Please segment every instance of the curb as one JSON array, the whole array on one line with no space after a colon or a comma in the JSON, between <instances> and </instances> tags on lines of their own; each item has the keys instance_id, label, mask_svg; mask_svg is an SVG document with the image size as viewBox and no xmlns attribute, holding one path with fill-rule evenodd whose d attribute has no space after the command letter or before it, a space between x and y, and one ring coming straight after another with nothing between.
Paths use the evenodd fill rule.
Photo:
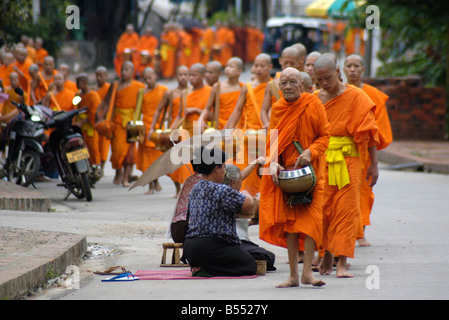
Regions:
<instances>
[{"instance_id":1,"label":"curb","mask_svg":"<svg viewBox=\"0 0 449 320\"><path fill-rule=\"evenodd\" d=\"M418 164L422 165L423 171L426 172L438 173L445 174L449 174L449 163L445 163L433 162L427 159L410 155L408 155L390 150L380 150L378 154L379 161L387 163L392 165L407 164L411 163Z\"/></svg>"},{"instance_id":2,"label":"curb","mask_svg":"<svg viewBox=\"0 0 449 320\"><path fill-rule=\"evenodd\" d=\"M51 199L48 197L30 188L25 188L4 180L0 180L0 210L32 211L33 212L47 212L51 210Z\"/></svg>"},{"instance_id":3,"label":"curb","mask_svg":"<svg viewBox=\"0 0 449 320\"><path fill-rule=\"evenodd\" d=\"M86 237L80 235L65 233L59 233L43 231L33 231L0 227L0 232L2 235L0 239L1 248L0 253L0 300L15 300L22 299L27 293L36 289L45 284L48 280L66 272L67 268L78 263L87 251L87 244Z\"/></svg>"}]
</instances>

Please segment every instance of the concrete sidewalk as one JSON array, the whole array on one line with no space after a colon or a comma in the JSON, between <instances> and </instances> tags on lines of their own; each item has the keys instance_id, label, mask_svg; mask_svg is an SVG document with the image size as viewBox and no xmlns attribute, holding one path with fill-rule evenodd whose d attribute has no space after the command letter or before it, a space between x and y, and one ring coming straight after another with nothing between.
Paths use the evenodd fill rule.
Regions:
<instances>
[{"instance_id":1,"label":"concrete sidewalk","mask_svg":"<svg viewBox=\"0 0 449 320\"><path fill-rule=\"evenodd\" d=\"M75 264L84 256L87 251L86 237L78 235L66 233L42 231L30 231L3 227L0 219L0 299L20 299L28 290L32 290L44 283L52 276L64 273L67 267ZM386 150L379 152L379 160L384 163L392 169L419 169L435 173L449 174L449 142L413 142L398 141L391 144ZM47 197L32 189L19 187L0 179L0 210L51 211L51 201Z\"/></svg>"}]
</instances>

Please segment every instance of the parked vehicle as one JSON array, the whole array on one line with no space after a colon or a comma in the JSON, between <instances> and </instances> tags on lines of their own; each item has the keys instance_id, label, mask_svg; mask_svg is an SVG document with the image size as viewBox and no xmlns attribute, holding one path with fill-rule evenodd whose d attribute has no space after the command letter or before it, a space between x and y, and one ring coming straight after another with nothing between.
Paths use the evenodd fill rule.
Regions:
<instances>
[{"instance_id":1,"label":"parked vehicle","mask_svg":"<svg viewBox=\"0 0 449 320\"><path fill-rule=\"evenodd\" d=\"M6 132L4 136L5 141L8 145L8 150L6 159L2 169L0 171L0 175L12 182L22 186L27 187L35 181L39 174L41 162L41 157L44 152L42 144L45 134L45 125L51 115L51 110L45 107L37 105L35 106L28 106L22 103L11 102L22 112L13 118L5 128ZM23 90L20 88L14 89L18 95L23 97Z\"/></svg>"},{"instance_id":2,"label":"parked vehicle","mask_svg":"<svg viewBox=\"0 0 449 320\"><path fill-rule=\"evenodd\" d=\"M265 37L263 51L271 56L274 68L273 72L280 71L280 66L278 61L283 49L296 43L302 43L306 48L308 53L315 51L328 51L324 40L327 30L326 21L322 19L306 17L279 16L281 17L273 17L267 20L265 30Z\"/></svg>"},{"instance_id":3,"label":"parked vehicle","mask_svg":"<svg viewBox=\"0 0 449 320\"><path fill-rule=\"evenodd\" d=\"M81 132L79 128L72 125L73 120L77 115L86 111L86 107L81 109L77 109L67 112L62 111L54 113L50 121L48 122L47 127L56 129L50 135L50 146L62 183L57 185L67 189L68 193L66 199L72 194L79 199L85 198L88 202L93 200L91 189L100 176L102 176L102 172L100 168L93 168L90 163L89 158L89 153ZM79 97L75 97L73 104L76 105L80 102Z\"/></svg>"}]
</instances>

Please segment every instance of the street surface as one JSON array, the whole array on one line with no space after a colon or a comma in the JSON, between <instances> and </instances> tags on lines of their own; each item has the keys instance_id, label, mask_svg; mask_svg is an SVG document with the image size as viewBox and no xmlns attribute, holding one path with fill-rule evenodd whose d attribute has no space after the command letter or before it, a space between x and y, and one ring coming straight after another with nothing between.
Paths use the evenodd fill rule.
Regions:
<instances>
[{"instance_id":1,"label":"street surface","mask_svg":"<svg viewBox=\"0 0 449 320\"><path fill-rule=\"evenodd\" d=\"M449 214L449 176L445 175L381 170L380 180L375 188L376 198L371 227L367 228L367 238L373 246L363 248L356 246L356 259L349 259L354 279L336 279L335 272L328 276L319 276L328 284L321 288L302 287L276 290L275 286L289 277L286 249L271 246L259 240L257 226L250 227L250 235L254 241L275 253L277 270L251 280L202 280L140 281L116 283L100 282L106 276L94 275L93 271L102 271L114 266L123 266L133 272L140 270L158 270L162 254L162 243L172 241L164 236L175 205L173 182L167 177L161 177L162 191L155 195L145 195L143 187L131 191L112 184L113 170L108 166L104 177L93 191L94 200L90 203L70 197L67 201L63 201L65 191L53 182L41 182L36 185L39 191L51 196L54 210L48 213L0 212L2 224L8 227L76 233L86 235L89 245L97 244L98 256L85 259L79 267L81 276L80 288L68 290L62 286L41 292L30 299L94 300L99 299L125 300L129 299L170 300L256 300L343 299L449 299L449 279L445 274L445 267L449 262Z\"/></svg>"}]
</instances>

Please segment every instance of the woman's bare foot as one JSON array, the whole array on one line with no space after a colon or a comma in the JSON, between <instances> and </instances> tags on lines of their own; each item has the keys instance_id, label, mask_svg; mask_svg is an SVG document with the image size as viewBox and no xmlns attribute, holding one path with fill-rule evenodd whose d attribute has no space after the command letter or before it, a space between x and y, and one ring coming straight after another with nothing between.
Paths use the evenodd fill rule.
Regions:
<instances>
[{"instance_id":1,"label":"woman's bare foot","mask_svg":"<svg viewBox=\"0 0 449 320\"><path fill-rule=\"evenodd\" d=\"M278 288L283 288L298 287L299 285L299 280L296 278L290 278L284 283L280 284L275 287Z\"/></svg>"}]
</instances>

